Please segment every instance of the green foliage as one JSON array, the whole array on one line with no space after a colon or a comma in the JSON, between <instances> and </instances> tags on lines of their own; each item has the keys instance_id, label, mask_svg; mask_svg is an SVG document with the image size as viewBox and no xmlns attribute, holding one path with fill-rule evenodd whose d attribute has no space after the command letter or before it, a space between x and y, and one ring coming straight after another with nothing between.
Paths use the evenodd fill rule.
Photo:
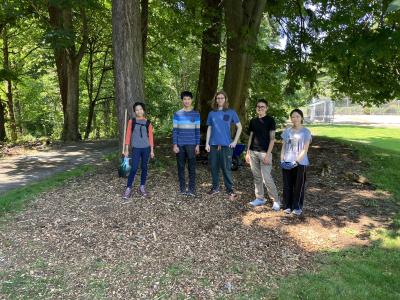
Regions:
<instances>
[{"instance_id":1,"label":"green foliage","mask_svg":"<svg viewBox=\"0 0 400 300\"><path fill-rule=\"evenodd\" d=\"M398 29L400 12L386 12L381 9L387 7L387 1L344 1L332 4L330 0L319 6L315 0L317 7L315 13L316 17L310 24L317 34L315 41L311 44L312 50L311 58L315 61L323 63L328 69L330 75L334 78L333 85L336 97L346 95L350 96L353 102L369 106L373 104L381 104L400 96L400 75L397 71L399 67L400 33Z\"/></svg>"}]
</instances>

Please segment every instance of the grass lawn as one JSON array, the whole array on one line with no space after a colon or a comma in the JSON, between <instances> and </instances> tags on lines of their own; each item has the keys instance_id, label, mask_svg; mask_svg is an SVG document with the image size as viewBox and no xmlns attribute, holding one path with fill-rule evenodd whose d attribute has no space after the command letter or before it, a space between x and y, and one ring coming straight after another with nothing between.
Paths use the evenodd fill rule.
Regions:
<instances>
[{"instance_id":1,"label":"grass lawn","mask_svg":"<svg viewBox=\"0 0 400 300\"><path fill-rule=\"evenodd\" d=\"M398 212L393 221L392 229L380 229L373 232L372 236L374 241L372 247L354 248L329 253L321 257L318 271L301 274L283 279L279 289L274 296L280 299L400 299L400 286L398 282L400 275L400 215ZM396 202L400 205L400 129L351 126L321 126L310 126L313 135L336 139L342 143L349 144L357 151L360 158L367 166L366 175L377 188L390 192Z\"/></svg>"},{"instance_id":2,"label":"grass lawn","mask_svg":"<svg viewBox=\"0 0 400 300\"><path fill-rule=\"evenodd\" d=\"M59 173L46 179L30 184L24 187L15 189L0 195L0 217L9 212L15 212L23 208L24 204L35 197L39 194L61 185L67 180L74 177L81 176L88 172L93 170L95 168L90 165L83 165L64 172Z\"/></svg>"}]
</instances>

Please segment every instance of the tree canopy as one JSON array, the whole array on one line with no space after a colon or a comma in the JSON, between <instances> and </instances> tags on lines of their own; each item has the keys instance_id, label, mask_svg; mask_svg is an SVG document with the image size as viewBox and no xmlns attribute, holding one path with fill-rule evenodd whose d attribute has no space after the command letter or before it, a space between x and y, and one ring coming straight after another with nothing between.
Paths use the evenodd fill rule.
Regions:
<instances>
[{"instance_id":1,"label":"tree canopy","mask_svg":"<svg viewBox=\"0 0 400 300\"><path fill-rule=\"evenodd\" d=\"M399 30L400 16L400 1L376 0L300 1L253 0L249 1L177 0L90 0L86 1L64 0L17 1L6 0L0 4L0 42L2 49L0 60L0 141L46 136L68 140L115 137L121 132L125 108L132 115L132 103L141 100L147 103L149 116L159 134L170 132L172 113L180 106L179 95L182 90L191 90L195 96L196 108L200 110L203 122L210 108L210 101L216 90L224 88L228 93L231 104L239 113L243 122L254 113L254 101L265 97L270 103L272 114L279 119L284 117L288 109L305 103L314 95L328 95L336 99L346 97L364 106L379 105L400 97L400 39Z\"/></svg>"}]
</instances>

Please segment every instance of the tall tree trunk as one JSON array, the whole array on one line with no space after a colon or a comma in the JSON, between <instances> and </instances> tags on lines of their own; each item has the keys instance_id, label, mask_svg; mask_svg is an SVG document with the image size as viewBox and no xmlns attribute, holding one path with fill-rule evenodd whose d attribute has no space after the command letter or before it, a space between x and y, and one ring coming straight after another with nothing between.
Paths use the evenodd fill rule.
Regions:
<instances>
[{"instance_id":1,"label":"tall tree trunk","mask_svg":"<svg viewBox=\"0 0 400 300\"><path fill-rule=\"evenodd\" d=\"M221 39L222 17L222 8L220 5L220 1L216 0L205 0L205 8L203 17L206 23L210 23L210 26L203 32L201 61L196 101L196 109L200 112L201 120L201 135L204 140L207 128L206 123L208 113L211 107L211 101L218 87L219 63L220 59Z\"/></svg>"},{"instance_id":2,"label":"tall tree trunk","mask_svg":"<svg viewBox=\"0 0 400 300\"><path fill-rule=\"evenodd\" d=\"M65 123L66 112L67 102L68 80L67 71L67 52L65 48L56 47L53 49L56 66L60 93L63 111L64 119L64 125ZM62 30L63 26L62 10L59 8L50 4L49 4L48 8L50 19L50 24L53 30Z\"/></svg>"},{"instance_id":3,"label":"tall tree trunk","mask_svg":"<svg viewBox=\"0 0 400 300\"><path fill-rule=\"evenodd\" d=\"M68 62L67 67L68 84L67 95L67 102L65 119L63 137L64 141L74 141L78 140L78 136L79 104L79 63L73 60Z\"/></svg>"},{"instance_id":4,"label":"tall tree trunk","mask_svg":"<svg viewBox=\"0 0 400 300\"><path fill-rule=\"evenodd\" d=\"M141 22L142 42L142 46L143 60L145 59L146 51L147 38L148 30L148 11L149 1L147 0L141 0Z\"/></svg>"},{"instance_id":5,"label":"tall tree trunk","mask_svg":"<svg viewBox=\"0 0 400 300\"><path fill-rule=\"evenodd\" d=\"M10 78L7 78L5 82L5 89L6 93L8 110L10 126L11 136L12 141L16 141L17 137L16 121L15 120L14 108L13 97L12 82ZM6 26L3 29L3 68L8 71L10 70L9 53L7 30Z\"/></svg>"},{"instance_id":6,"label":"tall tree trunk","mask_svg":"<svg viewBox=\"0 0 400 300\"><path fill-rule=\"evenodd\" d=\"M95 43L89 41L89 57L85 80L87 88L89 100L89 110L87 123L85 133L85 139L88 139L92 127L93 115L95 111L95 107L99 98L100 92L102 87L105 74L108 70L111 70L111 68L106 67L107 59L109 50L108 46L104 55L103 61L100 78L98 84L96 93L94 96L94 76L95 78L94 69L94 59L93 61L95 51L96 51L95 47Z\"/></svg>"},{"instance_id":7,"label":"tall tree trunk","mask_svg":"<svg viewBox=\"0 0 400 300\"><path fill-rule=\"evenodd\" d=\"M6 141L7 137L6 138L5 123L5 104L4 106L3 101L0 97L0 142L2 142Z\"/></svg>"},{"instance_id":8,"label":"tall tree trunk","mask_svg":"<svg viewBox=\"0 0 400 300\"><path fill-rule=\"evenodd\" d=\"M124 115L125 109L128 109L129 118L133 116L133 104L137 101L144 101L143 55L142 50L142 44L140 14L140 0L113 0L112 11L112 37L113 43L114 65L115 96L119 133L119 138L120 144L122 147L124 124Z\"/></svg>"},{"instance_id":9,"label":"tall tree trunk","mask_svg":"<svg viewBox=\"0 0 400 300\"><path fill-rule=\"evenodd\" d=\"M237 111L242 121L245 121L245 104L248 94L248 88L250 77L250 72L253 61L251 50L256 46L257 36L266 4L266 0L232 0L228 1L224 1L225 15L225 21L227 32L227 58L224 82L224 90L227 92L231 106Z\"/></svg>"},{"instance_id":10,"label":"tall tree trunk","mask_svg":"<svg viewBox=\"0 0 400 300\"><path fill-rule=\"evenodd\" d=\"M80 12L82 20L82 28L81 32L82 36L82 41L78 51L76 51L75 43L67 48L61 48L55 47L55 54L57 70L60 86L60 91L63 105L64 123L62 137L63 141L75 141L79 139L78 125L79 119L79 67L87 45L88 35L88 27L86 15L84 8L80 8ZM73 12L71 7L67 7L49 6L48 8L51 21L50 22L54 29L62 29L70 32L74 31L72 19Z\"/></svg>"}]
</instances>

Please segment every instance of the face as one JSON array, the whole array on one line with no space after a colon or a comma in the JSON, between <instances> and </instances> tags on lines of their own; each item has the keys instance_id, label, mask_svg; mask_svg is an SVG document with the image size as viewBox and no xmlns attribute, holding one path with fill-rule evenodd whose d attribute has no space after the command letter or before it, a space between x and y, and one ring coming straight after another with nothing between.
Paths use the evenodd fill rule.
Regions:
<instances>
[{"instance_id":1,"label":"face","mask_svg":"<svg viewBox=\"0 0 400 300\"><path fill-rule=\"evenodd\" d=\"M302 120L302 119L301 115L297 112L293 112L290 117L291 117L291 122L292 120L293 125L296 125L297 126L301 124Z\"/></svg>"},{"instance_id":2,"label":"face","mask_svg":"<svg viewBox=\"0 0 400 300\"><path fill-rule=\"evenodd\" d=\"M186 108L190 108L192 104L192 98L188 96L184 96L182 100L183 106Z\"/></svg>"},{"instance_id":3,"label":"face","mask_svg":"<svg viewBox=\"0 0 400 300\"><path fill-rule=\"evenodd\" d=\"M216 97L216 101L219 108L220 106L220 108L224 106L225 100L225 96L222 94L218 94Z\"/></svg>"},{"instance_id":4,"label":"face","mask_svg":"<svg viewBox=\"0 0 400 300\"><path fill-rule=\"evenodd\" d=\"M268 109L268 108L265 103L261 102L259 102L258 104L257 102L256 110L259 116L260 115L265 115Z\"/></svg>"},{"instance_id":5,"label":"face","mask_svg":"<svg viewBox=\"0 0 400 300\"><path fill-rule=\"evenodd\" d=\"M144 115L144 111L142 106L140 105L139 105L135 107L135 113L136 117L143 117Z\"/></svg>"}]
</instances>

